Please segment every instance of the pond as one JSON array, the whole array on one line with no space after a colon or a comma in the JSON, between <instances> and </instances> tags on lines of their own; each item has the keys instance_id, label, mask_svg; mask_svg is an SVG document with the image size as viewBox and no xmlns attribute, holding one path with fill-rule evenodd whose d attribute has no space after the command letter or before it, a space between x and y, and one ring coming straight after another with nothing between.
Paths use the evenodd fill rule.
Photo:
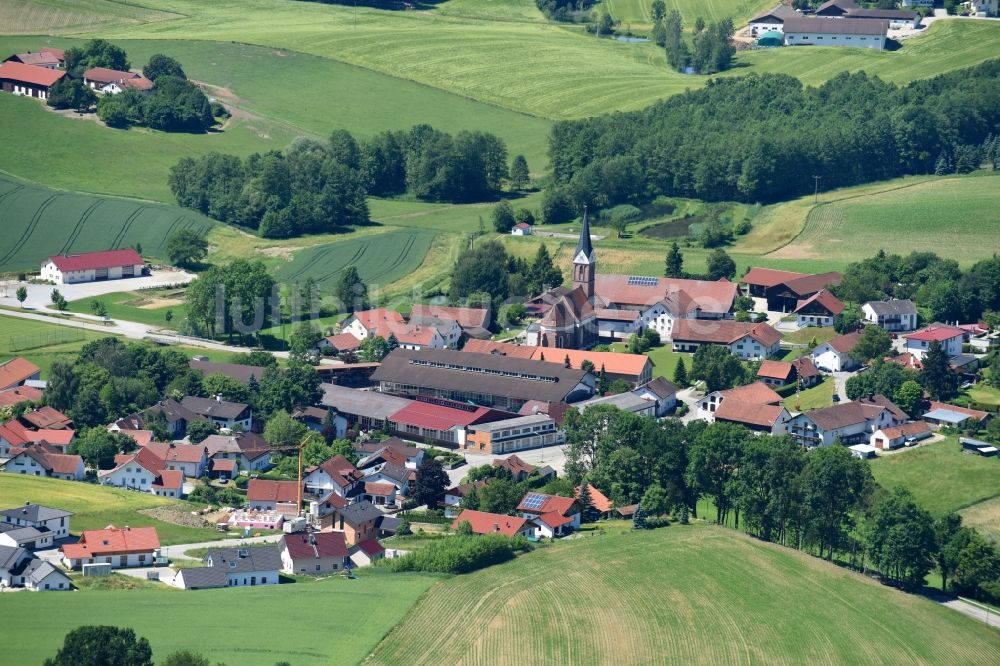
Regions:
<instances>
[{"instance_id":1,"label":"pond","mask_svg":"<svg viewBox=\"0 0 1000 666\"><path fill-rule=\"evenodd\" d=\"M649 238L664 239L679 238L689 236L689 226L693 223L702 221L702 216L697 217L679 218L651 226L641 230L639 235Z\"/></svg>"}]
</instances>

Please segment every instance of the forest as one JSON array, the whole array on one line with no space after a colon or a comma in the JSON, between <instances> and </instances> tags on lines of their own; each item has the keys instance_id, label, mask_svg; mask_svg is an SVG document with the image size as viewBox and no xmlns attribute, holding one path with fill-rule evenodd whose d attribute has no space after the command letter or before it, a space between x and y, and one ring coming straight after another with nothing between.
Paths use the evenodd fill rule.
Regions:
<instances>
[{"instance_id":1,"label":"forest","mask_svg":"<svg viewBox=\"0 0 1000 666\"><path fill-rule=\"evenodd\" d=\"M639 111L557 123L551 131L549 149L554 179L545 196L548 202L571 201L576 209L586 205L596 208L651 200L659 195L692 197L712 201L774 202L813 192L815 186L825 190L913 174L956 171L956 157L962 157L963 170L977 168L981 162L1000 161L999 143L993 139L1000 131L1000 60L995 60L901 87L862 72L841 74L819 87L807 87L791 76L774 74L712 79L703 90L689 91ZM545 222L553 222L572 207L552 206L555 216Z\"/></svg>"}]
</instances>

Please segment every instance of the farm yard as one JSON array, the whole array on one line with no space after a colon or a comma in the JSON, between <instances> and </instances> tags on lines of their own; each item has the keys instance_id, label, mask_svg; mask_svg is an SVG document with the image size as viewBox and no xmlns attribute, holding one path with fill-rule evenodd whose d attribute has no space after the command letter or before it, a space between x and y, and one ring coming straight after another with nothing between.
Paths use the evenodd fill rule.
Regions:
<instances>
[{"instance_id":1,"label":"farm yard","mask_svg":"<svg viewBox=\"0 0 1000 666\"><path fill-rule=\"evenodd\" d=\"M149 257L164 257L164 242L170 234L182 229L192 229L204 235L215 223L193 211L163 204L58 191L39 185L22 181L0 174L0 204L3 208L6 221L4 233L9 242L0 249L0 271L9 272L37 270L40 262L49 255L129 247L141 244L145 255Z\"/></svg>"},{"instance_id":2,"label":"farm yard","mask_svg":"<svg viewBox=\"0 0 1000 666\"><path fill-rule=\"evenodd\" d=\"M296 666L350 666L360 662L437 578L418 574L383 575L378 573L361 572L356 580L338 578L243 589L200 590L193 592L166 588L111 591L86 591L69 594L6 594L0 608L0 623L10 632L22 638L5 646L5 660L12 664L38 664L55 653L65 633L91 619L107 624L129 627L148 639L158 662L173 651L190 650L205 656L210 662L258 666L270 666L285 659ZM267 631L262 631L260 609L266 609Z\"/></svg>"},{"instance_id":3,"label":"farm yard","mask_svg":"<svg viewBox=\"0 0 1000 666\"><path fill-rule=\"evenodd\" d=\"M917 596L907 595L814 557L757 541L721 527L694 526L635 532L611 529L589 537L560 542L499 566L437 582L369 657L368 664L512 663L553 663L596 664L613 663L854 663L885 660L896 662L991 664L1000 659L1000 636L969 619Z\"/></svg>"}]
</instances>

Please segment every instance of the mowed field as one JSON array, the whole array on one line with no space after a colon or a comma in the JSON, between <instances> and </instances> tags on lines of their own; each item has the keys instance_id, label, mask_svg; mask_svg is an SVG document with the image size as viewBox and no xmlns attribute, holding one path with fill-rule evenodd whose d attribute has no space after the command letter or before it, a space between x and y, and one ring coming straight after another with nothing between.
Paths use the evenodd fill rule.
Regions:
<instances>
[{"instance_id":1,"label":"mowed field","mask_svg":"<svg viewBox=\"0 0 1000 666\"><path fill-rule=\"evenodd\" d=\"M385 286L416 270L424 260L435 236L434 232L411 229L369 235L354 239L314 246L297 252L291 262L282 266L276 273L276 278L282 283L301 283L311 277L323 291L332 289L342 272L350 266L356 267L361 278L372 289Z\"/></svg>"},{"instance_id":2,"label":"mowed field","mask_svg":"<svg viewBox=\"0 0 1000 666\"><path fill-rule=\"evenodd\" d=\"M121 591L83 591L61 594L6 594L0 606L0 622L8 633L21 637L4 645L4 662L11 665L36 664L53 655L67 632L83 624L101 624L128 627L149 640L157 664L173 651L188 650L204 655L210 662L245 666L270 666L282 660L298 666L353 666L365 658L374 646L402 617L436 578L416 574L383 575L361 572L355 581L338 578L261 587L190 591L170 589L145 589Z\"/></svg>"},{"instance_id":3,"label":"mowed field","mask_svg":"<svg viewBox=\"0 0 1000 666\"><path fill-rule=\"evenodd\" d=\"M49 255L131 247L141 243L144 256L161 258L165 256L164 243L169 236L179 230L189 229L205 235L215 222L190 210L164 204L65 192L18 180L0 174L0 207L4 221L4 243L0 244L0 272L37 271L41 261Z\"/></svg>"},{"instance_id":4,"label":"mowed field","mask_svg":"<svg viewBox=\"0 0 1000 666\"><path fill-rule=\"evenodd\" d=\"M55 360L64 360L67 356L79 350L86 342L102 337L98 332L12 317L0 314L0 364L15 356L24 356L41 368L43 380L47 377L48 370ZM12 287L8 289L13 294Z\"/></svg>"},{"instance_id":5,"label":"mowed field","mask_svg":"<svg viewBox=\"0 0 1000 666\"><path fill-rule=\"evenodd\" d=\"M190 511L193 506L185 502L154 496L150 494L107 487L89 483L75 482L13 474L2 474L0 478L0 507L7 508L23 504L27 501L58 507L75 513L70 524L72 533L78 534L85 530L101 529L112 523L121 528L126 525L133 527L150 526L156 527L161 543L165 545L216 540L219 535L216 530L188 527L162 521L143 514L141 510L162 507L174 508L181 513Z\"/></svg>"},{"instance_id":6,"label":"mowed field","mask_svg":"<svg viewBox=\"0 0 1000 666\"><path fill-rule=\"evenodd\" d=\"M111 26L125 26L154 21L177 19L179 15L135 4L124 3L113 0L4 0L0 5L0 31L12 34L39 34L49 32L75 32L105 28Z\"/></svg>"},{"instance_id":7,"label":"mowed field","mask_svg":"<svg viewBox=\"0 0 1000 666\"><path fill-rule=\"evenodd\" d=\"M880 249L901 254L932 249L940 255L967 264L993 255L998 249L997 239L1000 235L1000 173L987 172L982 175L905 181L894 186L892 181L863 189L856 194L845 189L843 198L810 209L803 230L794 240L772 254L774 258L839 260L845 262L858 259L859 249L870 255Z\"/></svg>"},{"instance_id":8,"label":"mowed field","mask_svg":"<svg viewBox=\"0 0 1000 666\"><path fill-rule=\"evenodd\" d=\"M808 555L754 540L723 528L695 525L650 531L610 530L597 536L560 542L502 565L438 582L374 651L370 664L795 664L818 663L995 664L1000 658L1000 636L974 621L920 597L907 595Z\"/></svg>"},{"instance_id":9,"label":"mowed field","mask_svg":"<svg viewBox=\"0 0 1000 666\"><path fill-rule=\"evenodd\" d=\"M760 11L776 4L774 0L665 0L667 12L675 10L679 11L689 31L698 17L702 17L708 24L727 17L732 18L737 29L743 27L748 19ZM653 0L604 0L597 6L608 11L613 18L621 22L621 27L635 26L652 27L652 8Z\"/></svg>"}]
</instances>

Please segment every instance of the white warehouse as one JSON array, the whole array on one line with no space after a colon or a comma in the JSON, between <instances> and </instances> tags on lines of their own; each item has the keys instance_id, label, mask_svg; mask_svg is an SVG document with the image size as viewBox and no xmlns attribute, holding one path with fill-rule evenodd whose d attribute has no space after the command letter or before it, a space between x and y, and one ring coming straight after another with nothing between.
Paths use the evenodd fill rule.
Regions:
<instances>
[{"instance_id":1,"label":"white warehouse","mask_svg":"<svg viewBox=\"0 0 1000 666\"><path fill-rule=\"evenodd\" d=\"M137 277L143 275L145 270L145 263L141 256L133 248L67 255L57 255L47 258L41 265L41 278L57 284L68 284Z\"/></svg>"},{"instance_id":2,"label":"white warehouse","mask_svg":"<svg viewBox=\"0 0 1000 666\"><path fill-rule=\"evenodd\" d=\"M886 43L889 22L884 20L825 18L793 18L785 19L784 26L785 46L803 46L807 45L826 46L841 46L884 50Z\"/></svg>"}]
</instances>

